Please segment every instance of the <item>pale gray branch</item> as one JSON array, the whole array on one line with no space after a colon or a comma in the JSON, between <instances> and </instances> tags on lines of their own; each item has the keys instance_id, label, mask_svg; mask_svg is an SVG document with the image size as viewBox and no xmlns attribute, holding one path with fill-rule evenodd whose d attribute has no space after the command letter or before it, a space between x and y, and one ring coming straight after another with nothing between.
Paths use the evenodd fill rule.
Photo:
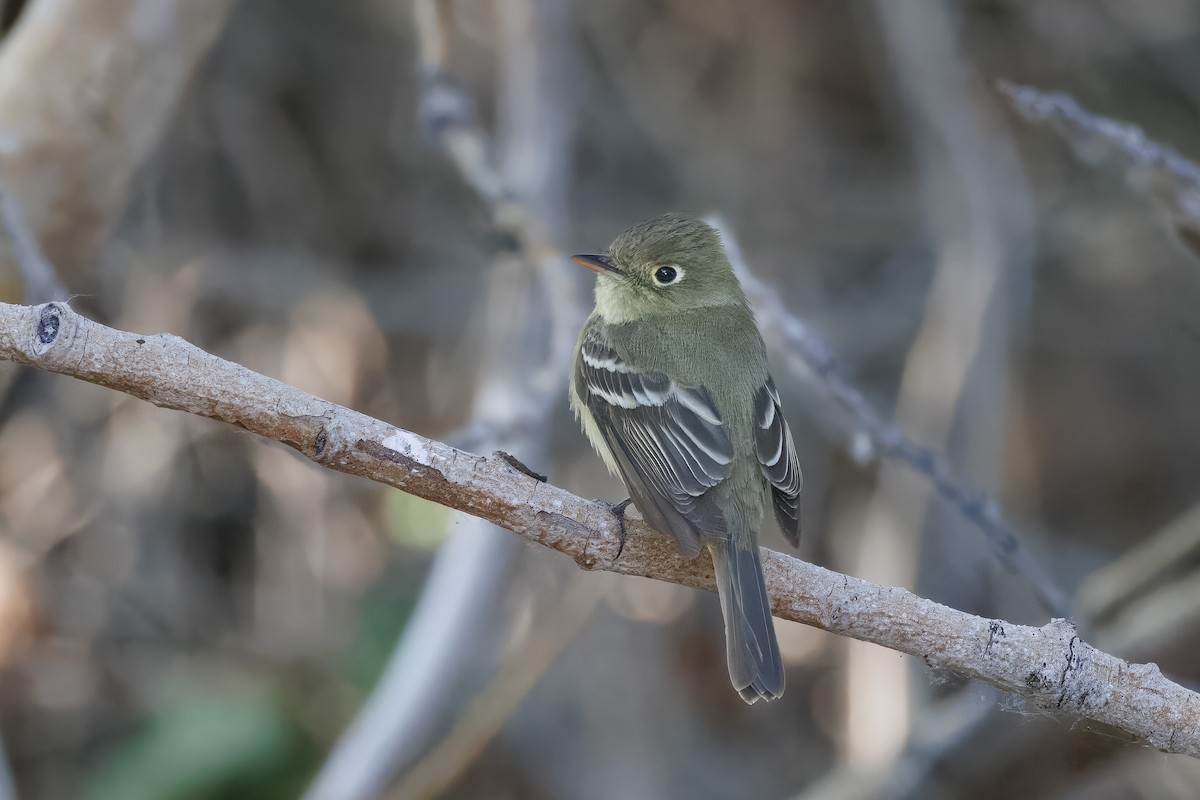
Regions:
<instances>
[{"instance_id":1,"label":"pale gray branch","mask_svg":"<svg viewBox=\"0 0 1200 800\"><path fill-rule=\"evenodd\" d=\"M0 305L0 357L112 388L159 405L227 422L291 447L320 465L383 483L489 521L570 557L582 568L646 577L711 590L714 584L711 563L704 557L689 561L678 554L669 537L633 520L621 556L615 521L604 503L585 500L515 469L506 459L461 451L321 399L203 351L173 335L145 336L108 328L78 315L60 302L38 306ZM1165 678L1155 664L1131 664L1082 642L1071 624L1060 619L1038 628L982 618L934 603L902 589L878 586L765 549L762 559L775 615L921 657L929 666L980 679L1027 699L1036 707L1054 713L1078 715L1118 727L1167 752L1200 756L1200 695Z\"/></svg>"},{"instance_id":2,"label":"pale gray branch","mask_svg":"<svg viewBox=\"0 0 1200 800\"><path fill-rule=\"evenodd\" d=\"M1167 146L1150 139L1138 126L1092 113L1067 94L1046 91L999 79L995 84L1014 110L1030 123L1048 126L1063 138L1083 160L1098 161L1119 167L1133 184L1155 198L1168 213L1177 233L1193 254L1200 257L1200 165Z\"/></svg>"}]
</instances>

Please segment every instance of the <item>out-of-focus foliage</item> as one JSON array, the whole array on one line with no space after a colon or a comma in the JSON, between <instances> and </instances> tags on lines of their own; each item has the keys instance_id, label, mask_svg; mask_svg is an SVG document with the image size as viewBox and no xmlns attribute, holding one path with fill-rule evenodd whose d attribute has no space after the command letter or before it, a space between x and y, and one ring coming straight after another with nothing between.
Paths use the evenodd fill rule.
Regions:
<instances>
[{"instance_id":1,"label":"out-of-focus foliage","mask_svg":"<svg viewBox=\"0 0 1200 800\"><path fill-rule=\"evenodd\" d=\"M279 699L260 687L249 689L228 688L207 694L183 694L144 723L143 731L114 749L86 795L92 800L173 800L234 797L285 798L294 796L302 786L303 775L315 752L281 704Z\"/></svg>"},{"instance_id":2,"label":"out-of-focus foliage","mask_svg":"<svg viewBox=\"0 0 1200 800\"><path fill-rule=\"evenodd\" d=\"M667 210L720 211L750 262L790 307L829 337L846 370L890 417L920 330L954 346L985 316L979 356L969 360L960 393L907 373L919 406L947 421L943 447L1030 534L1032 546L1067 590L1147 539L1200 497L1200 273L1154 209L1115 174L1083 163L1045 131L1030 130L1005 110L990 81L999 76L1070 93L1094 110L1136 123L1188 155L1200 129L1200 5L1173 0L794 3L783 0L452 1L448 66L486 127L503 137L518 99L497 90L514 8L562 8L565 44L550 67L568 86L556 123L571 131L567 157L524 167L562 170L570 188L551 200L567 251L597 249L628 224ZM208 422L54 376L22 371L0 410L0 728L23 798L296 797L370 690L416 598L430 552L454 517ZM315 393L434 437L468 423L489 331L480 327L491 268L512 258L514 242L416 125L420 84L410 4L396 0L241 0L182 101L169 134L140 172L119 225L94 257L73 305L124 329L166 332ZM714 596L604 575L576 575L571 564L523 546L434 739L452 730L501 663L516 664L570 622L576 607L559 602L573 581L597 581L605 592L586 624L496 734L452 772L450 797L829 797L871 796L855 775L883 774L896 755L870 738L872 727L928 738L954 721L934 713L963 687L945 676L928 676L917 663L900 710L852 709L874 677L871 666L848 668L850 645L796 625L780 623L789 689L781 702L746 708L727 684L720 617ZM1008 712L920 752L910 797L1177 797L1195 783L1175 758L1150 757L1104 730ZM907 580L921 593L976 613L1041 623L1044 619L1020 580L1000 572L977 533L936 503L882 560L913 564ZM776 375L805 466L803 557L852 571L878 474L858 468L804 403L794 376ZM1118 654L1158 661L1174 678L1200 683L1194 624L1200 617L1195 553L1093 628L1099 642L1154 641ZM1001 216L987 315L926 316L935 277L965 270L963 219ZM551 462L529 465L580 494L621 499L560 402L544 422ZM916 23L914 52L942 54L958 93L921 98L940 74L912 71L882 3L905 7L923 21L932 8L946 27ZM1012 152L1002 184L971 185L974 164L954 162L961 138L982 153ZM1194 610L1139 641L1132 633L1161 623L1146 609Z\"/></svg>"}]
</instances>

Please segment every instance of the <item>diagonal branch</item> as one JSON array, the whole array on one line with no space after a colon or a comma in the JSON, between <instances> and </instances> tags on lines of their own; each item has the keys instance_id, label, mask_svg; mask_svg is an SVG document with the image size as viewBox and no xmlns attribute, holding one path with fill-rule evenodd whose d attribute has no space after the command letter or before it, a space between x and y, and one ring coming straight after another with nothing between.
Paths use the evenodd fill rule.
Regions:
<instances>
[{"instance_id":1,"label":"diagonal branch","mask_svg":"<svg viewBox=\"0 0 1200 800\"><path fill-rule=\"evenodd\" d=\"M1082 160L1107 164L1119 168L1134 187L1156 199L1168 214L1177 234L1194 256L1200 256L1200 165L1171 148L1148 137L1138 126L1099 115L1085 109L1072 97L1064 93L1050 92L1000 79L996 81L996 88L1018 114L1031 124L1049 127L1065 140Z\"/></svg>"},{"instance_id":2,"label":"diagonal branch","mask_svg":"<svg viewBox=\"0 0 1200 800\"><path fill-rule=\"evenodd\" d=\"M620 553L615 521L604 503L585 500L515 469L500 453L487 458L450 447L316 397L208 353L171 334L144 336L109 328L82 317L59 302L38 306L0 305L0 357L118 390L161 406L223 421L289 446L320 465L385 484L487 520L570 557L582 568L640 576L711 590L714 585L711 563L705 558L682 559L668 537L637 521L629 521L630 537ZM1070 623L1059 619L1039 628L986 619L945 607L898 588L882 587L764 549L763 562L775 615L921 657L928 665L986 681L1051 712L1078 715L1118 727L1165 751L1200 756L1200 695L1166 679L1154 664L1131 664L1082 642Z\"/></svg>"}]
</instances>

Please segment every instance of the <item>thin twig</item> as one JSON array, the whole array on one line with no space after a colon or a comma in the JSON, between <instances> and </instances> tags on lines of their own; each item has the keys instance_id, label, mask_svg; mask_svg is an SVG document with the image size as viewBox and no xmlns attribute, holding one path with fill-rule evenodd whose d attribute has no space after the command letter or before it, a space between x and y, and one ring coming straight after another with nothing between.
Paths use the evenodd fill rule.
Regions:
<instances>
[{"instance_id":1,"label":"thin twig","mask_svg":"<svg viewBox=\"0 0 1200 800\"><path fill-rule=\"evenodd\" d=\"M1145 537L1117 559L1089 575L1081 584L1077 593L1078 607L1092 619L1097 621L1111 616L1140 593L1161 588L1164 581L1183 564L1189 564L1200 549L1200 504L1188 510L1158 531Z\"/></svg>"},{"instance_id":2,"label":"thin twig","mask_svg":"<svg viewBox=\"0 0 1200 800\"><path fill-rule=\"evenodd\" d=\"M1185 647L1193 638L1200 620L1200 569L1192 568L1177 578L1161 578L1146 595L1128 599L1104 626L1096 629L1096 639L1106 647L1132 657L1147 657L1166 653L1174 647Z\"/></svg>"},{"instance_id":3,"label":"thin twig","mask_svg":"<svg viewBox=\"0 0 1200 800\"><path fill-rule=\"evenodd\" d=\"M1132 183L1154 197L1168 213L1178 234L1193 255L1200 255L1200 165L1171 148L1148 138L1138 126L1092 113L1067 94L1046 91L1001 79L996 81L997 89L1019 115L1030 123L1048 126L1063 138L1080 158L1090 162L1101 161L1120 167Z\"/></svg>"},{"instance_id":4,"label":"thin twig","mask_svg":"<svg viewBox=\"0 0 1200 800\"><path fill-rule=\"evenodd\" d=\"M793 800L901 800L908 797L918 797L930 774L947 751L967 738L990 718L1000 693L992 688L969 684L955 695L925 707L914 721L904 748L890 763L875 765L843 765L795 796Z\"/></svg>"},{"instance_id":5,"label":"thin twig","mask_svg":"<svg viewBox=\"0 0 1200 800\"><path fill-rule=\"evenodd\" d=\"M36 238L26 223L18 201L12 194L4 180L0 178L0 221L12 251L13 259L21 275L24 286L25 303L35 304L68 298L68 293L59 283L54 271Z\"/></svg>"},{"instance_id":6,"label":"thin twig","mask_svg":"<svg viewBox=\"0 0 1200 800\"><path fill-rule=\"evenodd\" d=\"M583 569L611 571L712 590L715 584L710 560L681 558L669 536L631 519L624 547L607 504L584 499L514 469L506 459L468 453L326 401L208 353L169 333L147 336L112 329L78 315L62 303L39 306L0 305L0 358L71 376L171 408L223 421L290 447L322 466L383 483L491 522L570 557ZM904 589L879 586L764 549L761 553L774 615L921 657L929 666L980 679L1029 700L1032 705L1049 712L1081 716L1118 727L1164 751L1200 757L1200 695L1166 679L1155 664L1132 664L1084 643L1070 623L1060 619L1038 628L975 616L923 599Z\"/></svg>"},{"instance_id":7,"label":"thin twig","mask_svg":"<svg viewBox=\"0 0 1200 800\"><path fill-rule=\"evenodd\" d=\"M1068 616L1070 605L1067 596L1021 543L1024 537L1007 519L995 500L962 477L943 454L915 443L877 413L865 396L842 374L837 360L825 339L786 308L778 293L749 270L736 241L720 218L710 217L709 221L722 230L726 250L755 309L764 337L781 352L790 371L846 412L839 418L850 454L862 465L886 459L904 464L929 479L937 493L983 534L992 550L1004 567L1026 579L1047 609L1057 616Z\"/></svg>"}]
</instances>

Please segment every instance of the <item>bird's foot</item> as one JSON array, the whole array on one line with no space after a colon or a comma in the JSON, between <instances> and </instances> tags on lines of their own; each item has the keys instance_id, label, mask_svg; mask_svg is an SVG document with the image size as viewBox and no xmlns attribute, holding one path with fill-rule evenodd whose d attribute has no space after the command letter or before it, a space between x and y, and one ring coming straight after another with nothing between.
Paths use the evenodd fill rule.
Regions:
<instances>
[{"instance_id":1,"label":"bird's foot","mask_svg":"<svg viewBox=\"0 0 1200 800\"><path fill-rule=\"evenodd\" d=\"M628 498L620 503L613 504L609 504L609 510L617 520L618 528L619 548L615 559L619 559L623 551L626 538L626 529L625 512L627 508L632 502L632 498Z\"/></svg>"}]
</instances>

